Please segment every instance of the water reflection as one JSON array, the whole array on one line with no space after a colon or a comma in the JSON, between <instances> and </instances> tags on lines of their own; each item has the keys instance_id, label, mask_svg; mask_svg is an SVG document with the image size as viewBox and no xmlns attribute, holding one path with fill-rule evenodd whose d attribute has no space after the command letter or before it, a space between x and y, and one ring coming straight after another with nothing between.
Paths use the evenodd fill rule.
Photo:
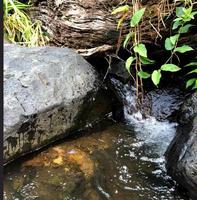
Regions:
<instances>
[{"instance_id":1,"label":"water reflection","mask_svg":"<svg viewBox=\"0 0 197 200\"><path fill-rule=\"evenodd\" d=\"M120 124L116 124L107 128L103 131L92 133L71 141L65 141L64 143L51 147L27 160L22 162L18 162L11 165L7 168L4 178L4 200L83 200L103 200L107 199L114 200L166 200L171 199L184 200L188 199L181 194L177 192L174 183L169 176L166 175L164 161L162 155L158 154L158 146L155 140L148 143L144 136L140 137L133 126ZM166 134L166 139L164 142L169 139Z\"/></svg>"}]
</instances>

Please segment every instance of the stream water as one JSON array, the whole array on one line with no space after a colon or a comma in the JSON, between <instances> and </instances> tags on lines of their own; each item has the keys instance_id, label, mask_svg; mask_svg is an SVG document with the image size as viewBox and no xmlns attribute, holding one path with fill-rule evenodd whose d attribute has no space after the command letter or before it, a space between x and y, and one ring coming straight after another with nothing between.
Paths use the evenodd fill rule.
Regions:
<instances>
[{"instance_id":1,"label":"stream water","mask_svg":"<svg viewBox=\"0 0 197 200\"><path fill-rule=\"evenodd\" d=\"M164 164L164 160L162 155L170 139L174 133L174 128L175 124L169 124L165 121L164 125L153 120L155 128L147 127L146 131L152 137L148 137L145 133L140 134L141 126L145 126L146 122L134 127L130 125L121 124L117 124L109 126L103 131L96 131L92 133L87 133L83 136L51 147L36 155L34 155L24 161L18 161L7 167L4 178L4 199L7 200L64 200L103 200L107 199L116 200L138 200L156 199L160 200L175 199L188 199L176 191L174 182L166 174Z\"/></svg>"},{"instance_id":2,"label":"stream water","mask_svg":"<svg viewBox=\"0 0 197 200\"><path fill-rule=\"evenodd\" d=\"M185 194L177 190L174 182L166 173L165 166L164 153L167 147L174 136L177 124L166 121L158 121L153 117L143 118L140 112L130 113L129 109L133 103L133 95L127 94L127 103L124 109L125 123L109 124L105 129L100 125L97 130L85 132L78 137L66 140L59 144L53 145L39 153L29 156L6 167L4 179L4 199L7 200L109 200L180 200L186 200L189 198Z\"/></svg>"}]
</instances>

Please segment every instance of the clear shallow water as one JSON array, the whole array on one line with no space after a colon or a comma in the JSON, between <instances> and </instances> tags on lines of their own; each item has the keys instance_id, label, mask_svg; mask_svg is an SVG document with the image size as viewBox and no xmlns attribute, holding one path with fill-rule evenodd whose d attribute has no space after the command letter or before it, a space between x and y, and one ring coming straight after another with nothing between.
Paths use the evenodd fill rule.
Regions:
<instances>
[{"instance_id":1,"label":"clear shallow water","mask_svg":"<svg viewBox=\"0 0 197 200\"><path fill-rule=\"evenodd\" d=\"M159 122L152 118L142 120L139 113L129 117L125 115L129 125L121 124L111 125L103 131L95 131L92 133L85 133L83 136L51 147L34 156L30 157L26 160L16 162L6 168L4 179L4 199L13 200L85 200L103 200L107 199L114 200L166 200L170 199L185 200L188 198L176 190L174 182L166 174L164 164L163 154L174 134L176 124L171 124L167 122Z\"/></svg>"}]
</instances>

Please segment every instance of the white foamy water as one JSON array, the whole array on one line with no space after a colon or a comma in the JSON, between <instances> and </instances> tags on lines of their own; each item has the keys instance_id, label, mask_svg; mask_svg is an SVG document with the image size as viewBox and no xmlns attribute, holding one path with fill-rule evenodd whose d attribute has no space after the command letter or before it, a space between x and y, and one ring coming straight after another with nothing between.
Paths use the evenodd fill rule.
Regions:
<instances>
[{"instance_id":1,"label":"white foamy water","mask_svg":"<svg viewBox=\"0 0 197 200\"><path fill-rule=\"evenodd\" d=\"M159 121L154 117L150 116L146 118L143 118L142 114L138 111L134 113L131 113L131 107L135 107L136 102L136 98L134 94L134 89L130 89L132 90L132 92L128 91L126 92L125 97L126 103L124 107L124 116L127 123L132 125L133 126L136 133L136 137L140 141L138 142L140 146L144 145L144 144L153 146L153 153L155 153L159 155L159 156L163 156L168 146L172 140L175 134L176 130L177 123L173 123L166 120L167 121Z\"/></svg>"}]
</instances>

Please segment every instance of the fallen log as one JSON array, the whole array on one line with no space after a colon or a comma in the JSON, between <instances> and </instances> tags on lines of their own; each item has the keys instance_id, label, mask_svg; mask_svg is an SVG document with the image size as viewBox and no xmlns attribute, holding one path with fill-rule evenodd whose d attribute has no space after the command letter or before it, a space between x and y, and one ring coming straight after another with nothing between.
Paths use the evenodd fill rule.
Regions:
<instances>
[{"instance_id":1,"label":"fallen log","mask_svg":"<svg viewBox=\"0 0 197 200\"><path fill-rule=\"evenodd\" d=\"M44 29L49 35L50 40L49 44L53 46L68 47L75 49L79 53L86 57L88 57L96 53L109 51L116 48L117 45L120 44L120 33L116 29L119 16L111 14L112 10L123 2L122 0L54 0L41 0L43 1L34 0L33 2L34 6L30 9L30 15L33 20L37 19L41 21ZM159 45L162 41L162 37L169 33L169 28L171 24L175 7L174 1L166 0L146 0L141 3L147 7L141 27L142 42L147 43L155 44ZM124 26L121 35L122 40L129 30L129 26ZM186 37L183 41L192 40L186 36ZM196 41L196 34L194 38Z\"/></svg>"}]
</instances>

